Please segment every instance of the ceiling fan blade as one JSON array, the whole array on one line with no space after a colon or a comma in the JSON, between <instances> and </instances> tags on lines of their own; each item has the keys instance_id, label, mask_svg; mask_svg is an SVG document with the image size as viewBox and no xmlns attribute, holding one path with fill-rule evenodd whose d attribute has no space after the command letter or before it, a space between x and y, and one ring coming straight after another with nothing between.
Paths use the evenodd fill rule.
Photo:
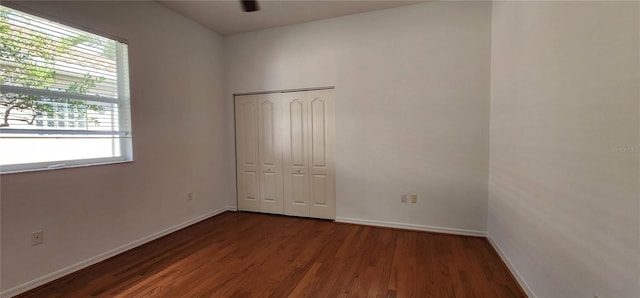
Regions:
<instances>
[{"instance_id":1,"label":"ceiling fan blade","mask_svg":"<svg viewBox=\"0 0 640 298\"><path fill-rule=\"evenodd\" d=\"M244 12L252 12L260 10L260 8L257 1L255 0L240 0L242 7Z\"/></svg>"}]
</instances>

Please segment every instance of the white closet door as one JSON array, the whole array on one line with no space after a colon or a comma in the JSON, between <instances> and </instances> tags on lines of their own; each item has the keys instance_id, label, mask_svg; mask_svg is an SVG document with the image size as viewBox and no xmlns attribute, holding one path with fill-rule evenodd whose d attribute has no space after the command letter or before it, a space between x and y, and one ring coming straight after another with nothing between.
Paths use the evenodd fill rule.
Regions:
<instances>
[{"instance_id":1,"label":"white closet door","mask_svg":"<svg viewBox=\"0 0 640 298\"><path fill-rule=\"evenodd\" d=\"M335 126L334 117L334 101L333 90L320 90L316 91L294 92L283 94L284 157L284 213L290 215L332 219L335 218L335 184L334 139Z\"/></svg>"},{"instance_id":2,"label":"white closet door","mask_svg":"<svg viewBox=\"0 0 640 298\"><path fill-rule=\"evenodd\" d=\"M283 214L284 210L283 195L282 151L282 129L281 125L282 121L282 109L281 94L275 93L273 94L264 94L258 96L258 122L259 150L260 178L260 211L266 213Z\"/></svg>"},{"instance_id":3,"label":"white closet door","mask_svg":"<svg viewBox=\"0 0 640 298\"><path fill-rule=\"evenodd\" d=\"M238 210L332 219L335 218L335 191L334 136L335 131L333 90L318 90L314 91L237 96L235 100L236 108L236 125Z\"/></svg>"},{"instance_id":4,"label":"white closet door","mask_svg":"<svg viewBox=\"0 0 640 298\"><path fill-rule=\"evenodd\" d=\"M283 147L284 167L284 213L288 215L303 216L309 216L309 160L308 111L309 110L307 98L305 92L283 93L283 115L284 137Z\"/></svg>"},{"instance_id":5,"label":"white closet door","mask_svg":"<svg viewBox=\"0 0 640 298\"><path fill-rule=\"evenodd\" d=\"M249 95L245 96L236 96L235 101L236 125L237 177L238 209L246 211L260 211L259 191L260 189L259 185L260 181L259 174L258 117L258 96L254 95Z\"/></svg>"},{"instance_id":6,"label":"white closet door","mask_svg":"<svg viewBox=\"0 0 640 298\"><path fill-rule=\"evenodd\" d=\"M309 217L335 219L335 183L334 144L335 121L334 120L334 101L333 90L319 90L307 92L309 132L309 180L310 184L309 189Z\"/></svg>"}]
</instances>

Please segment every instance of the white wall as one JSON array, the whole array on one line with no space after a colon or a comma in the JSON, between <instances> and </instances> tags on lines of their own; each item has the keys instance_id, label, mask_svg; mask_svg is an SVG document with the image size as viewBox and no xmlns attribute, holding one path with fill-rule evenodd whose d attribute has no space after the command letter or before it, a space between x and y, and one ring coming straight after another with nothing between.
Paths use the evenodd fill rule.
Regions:
<instances>
[{"instance_id":1,"label":"white wall","mask_svg":"<svg viewBox=\"0 0 640 298\"><path fill-rule=\"evenodd\" d=\"M637 2L493 2L490 165L488 232L535 295L543 297L637 297L640 292L639 97L639 8Z\"/></svg>"},{"instance_id":2,"label":"white wall","mask_svg":"<svg viewBox=\"0 0 640 298\"><path fill-rule=\"evenodd\" d=\"M8 290L51 273L174 226L226 207L228 198L234 197L233 169L227 162L234 157L229 145L232 121L228 113L229 98L222 94L222 37L184 18L153 2L22 2L22 4L50 16L126 39L129 43L134 163L5 175L1 175L2 290ZM30 247L30 232L39 229L44 229L44 245ZM193 192L193 201L187 202L187 192Z\"/></svg>"},{"instance_id":3,"label":"white wall","mask_svg":"<svg viewBox=\"0 0 640 298\"><path fill-rule=\"evenodd\" d=\"M407 224L417 227L487 231L531 294L543 297L634 297L640 290L640 76L638 2L549 3L493 2L451 2L432 2L222 38L152 2L21 2L27 6L80 25L129 39L135 163L0 176L2 290L7 290L157 232L235 204L234 149L232 93L336 85L337 216L341 219ZM31 248L28 235L36 229L45 229L45 244ZM418 193L419 204L399 204L399 193ZM194 201L186 202L186 192L194 192Z\"/></svg>"},{"instance_id":4,"label":"white wall","mask_svg":"<svg viewBox=\"0 0 640 298\"><path fill-rule=\"evenodd\" d=\"M225 74L229 102L233 93L325 86L336 86L336 146L337 214L339 220L356 219L468 230L485 231L487 198L490 55L490 3L433 2L225 37ZM400 204L401 192L418 194L418 204Z\"/></svg>"}]
</instances>

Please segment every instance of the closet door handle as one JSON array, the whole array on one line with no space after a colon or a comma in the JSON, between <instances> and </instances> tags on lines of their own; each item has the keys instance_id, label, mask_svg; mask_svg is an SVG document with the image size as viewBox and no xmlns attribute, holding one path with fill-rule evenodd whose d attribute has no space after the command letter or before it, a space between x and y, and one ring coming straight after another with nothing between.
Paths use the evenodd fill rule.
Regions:
<instances>
[{"instance_id":1,"label":"closet door handle","mask_svg":"<svg viewBox=\"0 0 640 298\"><path fill-rule=\"evenodd\" d=\"M271 168L267 168L267 172L270 172L271 170Z\"/></svg>"},{"instance_id":2,"label":"closet door handle","mask_svg":"<svg viewBox=\"0 0 640 298\"><path fill-rule=\"evenodd\" d=\"M300 173L302 171L300 169L296 169L296 173Z\"/></svg>"}]
</instances>

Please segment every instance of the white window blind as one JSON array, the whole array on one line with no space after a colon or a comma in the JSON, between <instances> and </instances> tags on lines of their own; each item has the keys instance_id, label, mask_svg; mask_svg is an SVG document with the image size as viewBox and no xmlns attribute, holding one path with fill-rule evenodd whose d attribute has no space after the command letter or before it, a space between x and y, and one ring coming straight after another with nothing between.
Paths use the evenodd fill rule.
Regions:
<instances>
[{"instance_id":1,"label":"white window blind","mask_svg":"<svg viewBox=\"0 0 640 298\"><path fill-rule=\"evenodd\" d=\"M5 7L0 7L0 172L8 172L125 161L132 160L127 45L123 43Z\"/></svg>"}]
</instances>

